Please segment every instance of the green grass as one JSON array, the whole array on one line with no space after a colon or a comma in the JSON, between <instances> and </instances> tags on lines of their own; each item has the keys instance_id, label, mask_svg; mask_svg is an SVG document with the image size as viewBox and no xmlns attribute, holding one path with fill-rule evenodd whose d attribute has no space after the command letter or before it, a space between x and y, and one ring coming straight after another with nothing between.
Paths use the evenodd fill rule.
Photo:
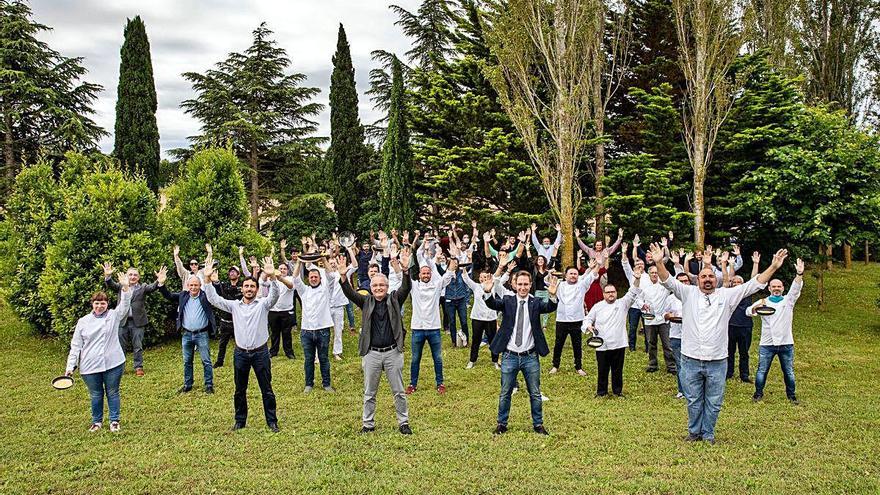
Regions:
<instances>
[{"instance_id":1,"label":"green grass","mask_svg":"<svg viewBox=\"0 0 880 495\"><path fill-rule=\"evenodd\" d=\"M543 359L542 389L552 399L543 406L550 438L531 434L527 394L514 395L509 434L493 438L499 381L485 348L475 369L466 371L467 351L450 348L445 337L444 360L448 394L439 397L430 387L434 380L429 355L423 357L421 382L425 387L409 399L414 436L398 435L387 382L383 379L378 400L376 434L359 436L362 393L362 378L354 335L345 335L345 362L332 364L333 381L339 393L302 395L302 359L272 361L281 433L272 435L265 427L256 383L252 378L249 398L251 413L248 429L232 434L232 367L216 369L216 396L205 396L199 387L200 365L196 364L197 388L187 396L174 395L182 380L179 345L172 343L146 351L147 376L138 379L128 370L122 381L123 433L88 433L88 400L81 380L68 392L53 391L48 382L62 371L67 349L58 342L38 338L5 307L0 308L0 373L4 398L0 414L0 492L5 493L439 493L880 493L880 403L878 397L880 314L875 305L880 267L857 265L850 273L835 269L827 278L829 310L819 314L815 304L815 280L810 279L795 312L796 372L800 407L788 405L778 365L774 362L763 403L752 404L753 386L731 381L717 428L718 445L685 444L686 414L683 402L674 399L675 383L669 374L645 374L646 354L639 352L627 354L624 386L627 400L594 399L596 367L593 352L585 352L587 378L578 377L571 368L570 348L563 355L563 373L548 376L549 360ZM752 372L757 365L757 327L751 356Z\"/></svg>"}]
</instances>

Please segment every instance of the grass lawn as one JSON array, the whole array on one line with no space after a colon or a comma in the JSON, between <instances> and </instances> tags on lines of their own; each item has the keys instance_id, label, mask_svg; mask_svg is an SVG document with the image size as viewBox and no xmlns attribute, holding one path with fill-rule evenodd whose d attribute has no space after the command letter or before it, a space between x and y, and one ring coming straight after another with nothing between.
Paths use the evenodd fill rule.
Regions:
<instances>
[{"instance_id":1,"label":"grass lawn","mask_svg":"<svg viewBox=\"0 0 880 495\"><path fill-rule=\"evenodd\" d=\"M681 442L687 428L684 402L675 399L675 379L664 373L645 374L646 353L627 353L624 389L627 399L594 399L596 372L594 353L585 347L586 379L573 373L570 347L564 352L562 373L549 376L550 359L542 359L542 390L552 399L543 406L549 437L532 434L526 393L514 395L508 435L493 437L500 380L484 348L476 367L466 371L467 351L451 348L446 335L443 354L448 394L439 397L432 389L433 375L429 351L422 359L421 389L409 399L413 437L398 434L388 385L383 377L378 400L376 434L359 435L363 383L354 334L345 335L345 361L331 364L336 395L317 392L303 396L302 354L297 344L298 360L274 359L273 372L281 433L272 435L265 426L256 381L251 378L249 427L232 434L232 366L215 369L215 396L201 393L201 364L195 363L196 385L193 394L175 395L183 379L179 344L169 343L145 352L146 377L136 378L129 368L122 380L122 434L90 433L87 390L79 379L74 388L60 393L50 388L50 379L63 371L67 349L58 342L38 338L4 306L0 310L0 378L5 397L0 412L0 493L340 493L812 493L880 493L880 355L880 312L876 307L880 266L858 264L850 273L835 268L827 279L829 306L825 313L816 312L814 279L809 278L795 312L797 394L802 404L795 408L787 402L777 360L771 370L763 403L751 403L752 385L729 381L714 446ZM752 375L756 367L759 328L755 329L751 356Z\"/></svg>"}]
</instances>

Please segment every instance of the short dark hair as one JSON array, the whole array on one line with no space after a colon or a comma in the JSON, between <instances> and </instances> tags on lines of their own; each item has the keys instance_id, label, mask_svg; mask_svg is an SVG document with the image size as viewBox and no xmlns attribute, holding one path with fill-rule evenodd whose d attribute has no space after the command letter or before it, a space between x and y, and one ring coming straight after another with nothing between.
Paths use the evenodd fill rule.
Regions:
<instances>
[{"instance_id":1,"label":"short dark hair","mask_svg":"<svg viewBox=\"0 0 880 495\"><path fill-rule=\"evenodd\" d=\"M685 272L680 272L674 276L677 278L684 278L689 280L690 279L689 275Z\"/></svg>"},{"instance_id":2,"label":"short dark hair","mask_svg":"<svg viewBox=\"0 0 880 495\"><path fill-rule=\"evenodd\" d=\"M242 280L242 284L243 286L245 282L252 281L259 287L260 284L257 278L252 275L246 277Z\"/></svg>"},{"instance_id":3,"label":"short dark hair","mask_svg":"<svg viewBox=\"0 0 880 495\"><path fill-rule=\"evenodd\" d=\"M516 274L514 278L514 281L518 280L520 277L524 276L528 278L530 283L532 282L532 275L529 271L521 270L516 273Z\"/></svg>"}]
</instances>

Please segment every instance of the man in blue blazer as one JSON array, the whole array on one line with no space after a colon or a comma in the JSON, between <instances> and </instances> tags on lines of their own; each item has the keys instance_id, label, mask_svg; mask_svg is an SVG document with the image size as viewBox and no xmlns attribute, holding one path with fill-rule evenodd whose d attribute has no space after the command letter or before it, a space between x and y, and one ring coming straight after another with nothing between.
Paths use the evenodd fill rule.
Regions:
<instances>
[{"instance_id":1,"label":"man in blue blazer","mask_svg":"<svg viewBox=\"0 0 880 495\"><path fill-rule=\"evenodd\" d=\"M542 328L540 314L555 312L557 306L556 292L559 280L551 276L547 289L550 299L546 302L531 295L532 275L526 271L519 271L512 280L515 292L507 290L502 297L493 293L494 280L488 280L483 285L486 306L501 313L503 318L501 327L490 345L491 352L502 356L501 369L501 386L497 424L494 434L506 433L512 393L517 374L522 371L529 393L534 432L546 435L550 434L543 425L542 402L540 387L540 367L539 356L546 356L550 351Z\"/></svg>"},{"instance_id":2,"label":"man in blue blazer","mask_svg":"<svg viewBox=\"0 0 880 495\"><path fill-rule=\"evenodd\" d=\"M203 367L204 377L204 390L206 394L213 394L213 368L209 348L209 334L216 332L215 316L210 303L201 287L201 281L196 275L192 275L184 282L188 290L172 293L164 285L164 280L160 283L159 292L167 299L178 304L177 329L181 331L182 337L182 347L184 370L184 383L177 393L186 393L192 390L193 383L193 365L194 349L198 348Z\"/></svg>"}]
</instances>

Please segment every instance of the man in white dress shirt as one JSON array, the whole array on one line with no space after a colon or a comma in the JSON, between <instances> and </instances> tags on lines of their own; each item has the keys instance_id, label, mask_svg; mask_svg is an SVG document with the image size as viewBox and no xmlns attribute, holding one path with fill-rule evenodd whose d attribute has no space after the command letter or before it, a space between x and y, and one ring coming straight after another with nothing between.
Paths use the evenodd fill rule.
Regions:
<instances>
[{"instance_id":1,"label":"man in white dress shirt","mask_svg":"<svg viewBox=\"0 0 880 495\"><path fill-rule=\"evenodd\" d=\"M795 391L795 378L793 366L794 353L792 327L793 309L801 293L803 282L804 263L801 259L797 259L795 266L797 274L787 295L783 295L784 285L780 279L773 279L769 284L770 296L757 302L746 310L747 316L756 316L755 309L760 306L766 305L776 310L774 314L761 316L762 321L761 336L759 350L759 364L756 372L754 401L762 401L766 377L774 357L778 355L782 371L788 400L794 405L799 404Z\"/></svg>"},{"instance_id":2,"label":"man in white dress shirt","mask_svg":"<svg viewBox=\"0 0 880 495\"><path fill-rule=\"evenodd\" d=\"M294 288L299 295L302 302L301 339L304 356L304 366L305 382L304 393L310 393L314 386L315 364L316 355L319 362L323 388L327 393L336 391L331 386L329 352L330 329L333 325L330 307L330 281L325 271L314 267L309 268L307 276L308 280L307 284L301 279L302 262L294 257L295 264L292 276Z\"/></svg>"},{"instance_id":3,"label":"man in white dress shirt","mask_svg":"<svg viewBox=\"0 0 880 495\"><path fill-rule=\"evenodd\" d=\"M664 263L656 263L660 282L682 301L682 383L688 406L688 434L685 441L705 441L715 444L715 426L722 405L726 379L727 361L727 325L731 314L741 300L763 288L787 257L787 250L781 249L774 256L769 268L744 284L734 288L718 287L714 269L705 266L698 274L698 285L692 286L683 284L671 276ZM662 259L663 251L659 244L651 244L650 249L654 259ZM728 253L724 252L722 261L726 262Z\"/></svg>"},{"instance_id":4,"label":"man in white dress shirt","mask_svg":"<svg viewBox=\"0 0 880 495\"><path fill-rule=\"evenodd\" d=\"M204 290L209 302L214 306L231 314L233 319L233 328L236 346L234 352L234 376L235 388L234 397L235 419L233 430L238 430L246 426L248 410L247 401L247 391L250 369L253 368L260 388L266 421L270 431L279 432L276 413L276 398L271 386L271 362L267 343L269 339L268 324L268 313L277 301L279 293L279 285L276 281L277 275L271 256L263 259L263 272L271 281L267 298L257 299L260 284L254 277L247 277L242 284L242 300L228 300L219 296L212 284L207 284ZM213 260L210 253L205 263L205 277L210 280L213 273Z\"/></svg>"},{"instance_id":5,"label":"man in white dress shirt","mask_svg":"<svg viewBox=\"0 0 880 495\"><path fill-rule=\"evenodd\" d=\"M575 371L582 376L587 376L582 367L582 336L581 327L585 317L584 306L584 297L590 286L596 278L599 266L595 259L590 259L588 269L580 276L576 267L568 267L565 272L565 280L558 284L557 293L558 304L556 313L555 338L550 374L555 374L560 366L562 351L567 337L571 336Z\"/></svg>"},{"instance_id":6,"label":"man in white dress shirt","mask_svg":"<svg viewBox=\"0 0 880 495\"><path fill-rule=\"evenodd\" d=\"M635 267L633 282L623 299L617 299L617 290L614 285L608 284L603 288L603 300L593 306L583 323L584 329L603 339L602 345L596 349L596 356L598 371L596 397L605 397L608 393L608 375L611 371L612 391L617 397L622 397L624 361L628 345L627 322L628 310L641 291L640 286L643 265Z\"/></svg>"}]
</instances>

